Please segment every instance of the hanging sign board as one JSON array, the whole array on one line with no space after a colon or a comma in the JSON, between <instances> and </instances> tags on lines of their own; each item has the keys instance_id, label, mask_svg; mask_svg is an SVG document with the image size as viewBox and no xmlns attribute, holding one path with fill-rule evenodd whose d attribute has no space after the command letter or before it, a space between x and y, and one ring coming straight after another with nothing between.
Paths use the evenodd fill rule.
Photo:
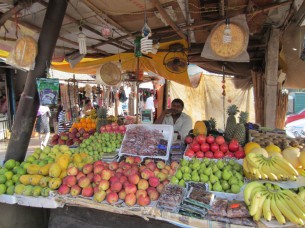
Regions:
<instances>
[{"instance_id":1,"label":"hanging sign board","mask_svg":"<svg viewBox=\"0 0 305 228\"><path fill-rule=\"evenodd\" d=\"M40 105L56 105L57 103L59 92L59 79L57 79L51 78L53 79L47 78L37 78L36 80L38 95L39 93Z\"/></svg>"},{"instance_id":2,"label":"hanging sign board","mask_svg":"<svg viewBox=\"0 0 305 228\"><path fill-rule=\"evenodd\" d=\"M152 124L153 122L153 114L152 109L142 109L141 112L141 123L144 124Z\"/></svg>"}]
</instances>

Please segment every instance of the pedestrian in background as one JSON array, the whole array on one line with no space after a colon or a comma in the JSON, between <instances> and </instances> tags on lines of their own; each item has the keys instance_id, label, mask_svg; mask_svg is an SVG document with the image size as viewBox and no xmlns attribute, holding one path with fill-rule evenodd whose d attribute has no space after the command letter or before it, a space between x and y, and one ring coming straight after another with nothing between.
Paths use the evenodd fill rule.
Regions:
<instances>
[{"instance_id":1,"label":"pedestrian in background","mask_svg":"<svg viewBox=\"0 0 305 228\"><path fill-rule=\"evenodd\" d=\"M51 114L50 110L48 106L40 106L37 114L36 129L37 133L38 132L41 148L45 147L47 145L50 135L50 129L49 120L51 116ZM43 134L45 135L43 139Z\"/></svg>"}]
</instances>

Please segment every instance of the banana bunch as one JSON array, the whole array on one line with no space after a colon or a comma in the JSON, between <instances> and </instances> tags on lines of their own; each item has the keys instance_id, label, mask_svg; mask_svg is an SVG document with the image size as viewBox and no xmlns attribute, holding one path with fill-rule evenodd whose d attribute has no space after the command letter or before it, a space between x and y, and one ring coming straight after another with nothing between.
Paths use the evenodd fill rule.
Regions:
<instances>
[{"instance_id":1,"label":"banana bunch","mask_svg":"<svg viewBox=\"0 0 305 228\"><path fill-rule=\"evenodd\" d=\"M244 175L249 179L256 180L261 179L266 180L277 181L296 180L297 176L299 175L297 170L286 160L280 156L266 157L261 154L249 153L245 158L243 162Z\"/></svg>"},{"instance_id":2,"label":"banana bunch","mask_svg":"<svg viewBox=\"0 0 305 228\"><path fill-rule=\"evenodd\" d=\"M92 109L88 111L84 114L91 119L95 120L97 117L96 109Z\"/></svg>"},{"instance_id":3,"label":"banana bunch","mask_svg":"<svg viewBox=\"0 0 305 228\"><path fill-rule=\"evenodd\" d=\"M305 214L305 203L299 195L290 190L286 189L281 189L279 186L268 183L264 184L257 182L251 182L244 188L244 200L254 221L259 221L262 216L266 221L271 221L273 215L280 224L285 224L287 220L297 225L304 226Z\"/></svg>"}]
</instances>

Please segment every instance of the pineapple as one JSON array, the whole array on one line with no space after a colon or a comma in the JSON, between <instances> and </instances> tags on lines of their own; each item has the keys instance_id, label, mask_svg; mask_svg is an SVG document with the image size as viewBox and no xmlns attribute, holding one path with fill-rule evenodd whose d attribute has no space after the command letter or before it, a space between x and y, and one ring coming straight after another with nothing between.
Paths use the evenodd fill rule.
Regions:
<instances>
[{"instance_id":1,"label":"pineapple","mask_svg":"<svg viewBox=\"0 0 305 228\"><path fill-rule=\"evenodd\" d=\"M229 115L227 119L225 133L225 137L227 141L231 141L233 137L234 132L236 127L236 120L235 116L239 111L237 106L235 105L230 105L227 110L227 114Z\"/></svg>"},{"instance_id":2,"label":"pineapple","mask_svg":"<svg viewBox=\"0 0 305 228\"><path fill-rule=\"evenodd\" d=\"M209 124L210 122L211 130L216 130L216 122L215 118L212 118L212 117L208 120Z\"/></svg>"},{"instance_id":3,"label":"pineapple","mask_svg":"<svg viewBox=\"0 0 305 228\"><path fill-rule=\"evenodd\" d=\"M248 119L249 114L246 112L241 111L240 114L239 118L239 122L236 127L235 130L233 137L235 139L239 142L240 146L241 144L243 147L246 142L246 129L245 125Z\"/></svg>"},{"instance_id":4,"label":"pineapple","mask_svg":"<svg viewBox=\"0 0 305 228\"><path fill-rule=\"evenodd\" d=\"M108 112L106 107L100 107L97 111L96 116L97 114L97 118L96 131L99 132L100 132L101 125L102 126L104 126L108 124L107 116L107 112Z\"/></svg>"}]
</instances>

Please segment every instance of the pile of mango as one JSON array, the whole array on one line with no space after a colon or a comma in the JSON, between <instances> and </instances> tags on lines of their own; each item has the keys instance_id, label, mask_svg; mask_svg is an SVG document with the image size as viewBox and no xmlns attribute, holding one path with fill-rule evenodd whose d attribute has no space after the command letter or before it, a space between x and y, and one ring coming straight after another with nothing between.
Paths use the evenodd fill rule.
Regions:
<instances>
[{"instance_id":1,"label":"pile of mango","mask_svg":"<svg viewBox=\"0 0 305 228\"><path fill-rule=\"evenodd\" d=\"M5 191L0 192L0 193L13 194L18 194L28 196L49 196L50 191L58 189L62 182L62 180L67 174L67 170L69 166L75 166L81 169L85 164L93 162L93 158L84 153L77 153L73 154L69 147L65 145L57 145L52 148L46 147L42 150L38 148L34 150L34 153L26 158L26 160L19 165L18 162L12 160L8 163L17 165L22 167L23 172L19 174L9 192ZM12 170L16 169L15 167L11 167ZM5 167L2 169L6 169Z\"/></svg>"}]
</instances>

